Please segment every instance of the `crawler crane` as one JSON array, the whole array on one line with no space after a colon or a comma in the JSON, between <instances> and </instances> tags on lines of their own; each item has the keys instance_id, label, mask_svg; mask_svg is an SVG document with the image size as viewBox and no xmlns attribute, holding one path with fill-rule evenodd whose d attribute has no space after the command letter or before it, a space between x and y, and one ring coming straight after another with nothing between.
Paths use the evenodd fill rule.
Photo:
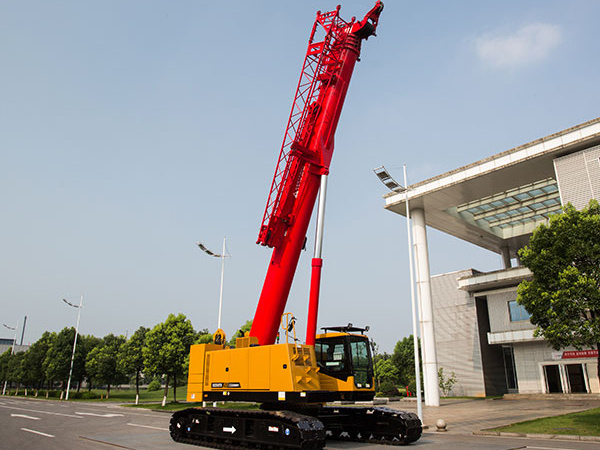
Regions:
<instances>
[{"instance_id":1,"label":"crawler crane","mask_svg":"<svg viewBox=\"0 0 600 450\"><path fill-rule=\"evenodd\" d=\"M330 401L370 400L374 397L373 366L366 329L352 326L330 327L317 336L316 329L321 265L321 246L326 182L334 146L334 136L355 64L359 58L362 41L375 34L383 3L379 0L361 21L345 21L339 16L340 6L331 12L317 13L270 191L257 242L273 251L250 332L236 340L236 348L227 347L223 330L216 331L212 343L191 346L187 396L188 401L251 401L261 404L261 410L227 410L207 407L186 409L173 414L169 431L175 441L217 448L263 448L322 449L326 438L394 444L406 444L418 440L422 432L421 422L416 414L377 407L351 407L325 406ZM300 345L295 338L294 319L284 310L317 196L319 200L315 254L313 258L306 343ZM275 343L282 321L286 343Z\"/></svg>"}]
</instances>

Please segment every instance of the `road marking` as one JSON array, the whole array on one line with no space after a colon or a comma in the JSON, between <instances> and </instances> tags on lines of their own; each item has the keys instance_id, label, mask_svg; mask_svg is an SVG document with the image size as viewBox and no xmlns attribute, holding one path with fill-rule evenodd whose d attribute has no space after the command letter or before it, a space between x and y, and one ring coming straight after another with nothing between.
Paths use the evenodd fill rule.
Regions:
<instances>
[{"instance_id":1,"label":"road marking","mask_svg":"<svg viewBox=\"0 0 600 450\"><path fill-rule=\"evenodd\" d=\"M88 412L75 412L75 414L80 415L91 416L107 418L116 417L121 417L124 415L122 414L115 414L111 413L105 414L92 413Z\"/></svg>"},{"instance_id":2,"label":"road marking","mask_svg":"<svg viewBox=\"0 0 600 450\"><path fill-rule=\"evenodd\" d=\"M59 413L45 411L33 410L29 409L10 406L8 406L0 405L0 408L19 410L37 413L41 414L45 414L61 416L67 417L78 418L84 418L80 416L67 414Z\"/></svg>"},{"instance_id":3,"label":"road marking","mask_svg":"<svg viewBox=\"0 0 600 450\"><path fill-rule=\"evenodd\" d=\"M572 449L565 449L553 447L541 447L531 446L522 447L525 449L546 450L574 450Z\"/></svg>"},{"instance_id":4,"label":"road marking","mask_svg":"<svg viewBox=\"0 0 600 450\"><path fill-rule=\"evenodd\" d=\"M131 423L127 423L127 425L131 426L147 428L163 431L169 431L168 428L163 428L151 426L138 424Z\"/></svg>"},{"instance_id":5,"label":"road marking","mask_svg":"<svg viewBox=\"0 0 600 450\"><path fill-rule=\"evenodd\" d=\"M115 447L121 448L129 450L135 450L135 449L121 445L109 442L91 438L84 436L80 436L78 437L82 439L100 443Z\"/></svg>"},{"instance_id":6,"label":"road marking","mask_svg":"<svg viewBox=\"0 0 600 450\"><path fill-rule=\"evenodd\" d=\"M17 417L29 419L34 420L40 420L40 418L31 416L29 416L21 414L11 414L11 417Z\"/></svg>"},{"instance_id":7,"label":"road marking","mask_svg":"<svg viewBox=\"0 0 600 450\"><path fill-rule=\"evenodd\" d=\"M527 446L517 447L516 447L510 450L529 450L527 449L536 450L575 450L571 448L546 447L529 446L525 445Z\"/></svg>"},{"instance_id":8,"label":"road marking","mask_svg":"<svg viewBox=\"0 0 600 450\"><path fill-rule=\"evenodd\" d=\"M21 430L36 434L43 436L48 437L54 438L56 436L49 434L48 434L41 432L25 428L21 428Z\"/></svg>"}]
</instances>

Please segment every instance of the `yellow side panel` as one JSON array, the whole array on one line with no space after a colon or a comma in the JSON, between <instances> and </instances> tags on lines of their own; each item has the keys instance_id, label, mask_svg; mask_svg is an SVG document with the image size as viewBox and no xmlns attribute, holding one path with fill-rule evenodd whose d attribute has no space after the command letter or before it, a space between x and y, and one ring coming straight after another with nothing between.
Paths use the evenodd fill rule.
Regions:
<instances>
[{"instance_id":1,"label":"yellow side panel","mask_svg":"<svg viewBox=\"0 0 600 450\"><path fill-rule=\"evenodd\" d=\"M190 375L195 374L202 374L204 371L204 364L205 344L200 344L196 345L192 345L190 348L190 358L189 371L188 371Z\"/></svg>"},{"instance_id":2,"label":"yellow side panel","mask_svg":"<svg viewBox=\"0 0 600 450\"><path fill-rule=\"evenodd\" d=\"M203 392L202 385L202 381L204 373L204 361L206 346L205 344L201 344L197 345L192 345L190 349L190 358L187 393L187 401L201 401Z\"/></svg>"},{"instance_id":3,"label":"yellow side panel","mask_svg":"<svg viewBox=\"0 0 600 450\"><path fill-rule=\"evenodd\" d=\"M271 380L270 391L293 391L294 389L291 372L290 355L290 348L291 344L280 344L271 346L271 363L269 368L264 368L270 370L270 378Z\"/></svg>"},{"instance_id":4,"label":"yellow side panel","mask_svg":"<svg viewBox=\"0 0 600 450\"><path fill-rule=\"evenodd\" d=\"M330 391L351 391L356 390L354 383L354 377L349 377L346 381L335 378L330 376L323 373L319 373L320 386L323 390Z\"/></svg>"},{"instance_id":5,"label":"yellow side panel","mask_svg":"<svg viewBox=\"0 0 600 450\"><path fill-rule=\"evenodd\" d=\"M318 370L315 364L316 359L313 348L308 346L295 346L291 344L277 344L266 346L257 346L228 349L206 347L204 359L205 368L198 366L204 373L191 367L188 389L192 389L192 385L203 384L203 392L233 392L237 390L246 391L297 392L320 389Z\"/></svg>"},{"instance_id":6,"label":"yellow side panel","mask_svg":"<svg viewBox=\"0 0 600 450\"><path fill-rule=\"evenodd\" d=\"M209 384L204 388L210 389L212 383L226 383L230 381L228 368L230 364L232 350L226 350L224 351L210 352L210 363L208 368L209 374L206 380Z\"/></svg>"},{"instance_id":7,"label":"yellow side panel","mask_svg":"<svg viewBox=\"0 0 600 450\"><path fill-rule=\"evenodd\" d=\"M249 375L249 383L248 388L254 390L270 390L270 383L271 379L270 375L271 355L271 346L264 346L262 347L252 347L252 353L249 353L248 369Z\"/></svg>"},{"instance_id":8,"label":"yellow side panel","mask_svg":"<svg viewBox=\"0 0 600 450\"><path fill-rule=\"evenodd\" d=\"M248 353L247 349L233 349L229 350L230 356L228 368L228 382L239 383L242 389L248 389Z\"/></svg>"}]
</instances>

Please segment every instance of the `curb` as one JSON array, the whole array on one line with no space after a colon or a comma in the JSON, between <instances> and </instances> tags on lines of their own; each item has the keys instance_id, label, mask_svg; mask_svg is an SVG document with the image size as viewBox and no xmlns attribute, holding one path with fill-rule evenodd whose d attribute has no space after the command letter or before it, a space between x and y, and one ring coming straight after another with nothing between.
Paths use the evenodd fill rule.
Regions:
<instances>
[{"instance_id":1,"label":"curb","mask_svg":"<svg viewBox=\"0 0 600 450\"><path fill-rule=\"evenodd\" d=\"M582 441L593 442L600 442L600 436L584 436L572 435L550 434L519 433L502 432L485 430L479 431L473 431L472 435L487 436L521 437L538 439L559 440Z\"/></svg>"}]
</instances>

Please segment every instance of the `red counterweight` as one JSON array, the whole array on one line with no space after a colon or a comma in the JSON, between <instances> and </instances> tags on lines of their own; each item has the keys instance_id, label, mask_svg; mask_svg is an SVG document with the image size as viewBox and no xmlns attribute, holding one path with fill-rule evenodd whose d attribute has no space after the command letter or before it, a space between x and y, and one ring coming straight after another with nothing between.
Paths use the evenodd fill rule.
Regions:
<instances>
[{"instance_id":1,"label":"red counterweight","mask_svg":"<svg viewBox=\"0 0 600 450\"><path fill-rule=\"evenodd\" d=\"M257 242L274 249L249 335L257 337L260 345L268 345L274 343L299 259L319 189L321 175L327 175L334 148L334 136L355 64L359 57L362 40L374 35L383 4L380 0L359 23L353 18L349 23L339 17L340 6L333 11L325 13L318 12L310 37L307 51L270 191ZM310 314L315 322L311 329L316 329L316 310ZM318 35L325 35L318 41Z\"/></svg>"}]
</instances>

